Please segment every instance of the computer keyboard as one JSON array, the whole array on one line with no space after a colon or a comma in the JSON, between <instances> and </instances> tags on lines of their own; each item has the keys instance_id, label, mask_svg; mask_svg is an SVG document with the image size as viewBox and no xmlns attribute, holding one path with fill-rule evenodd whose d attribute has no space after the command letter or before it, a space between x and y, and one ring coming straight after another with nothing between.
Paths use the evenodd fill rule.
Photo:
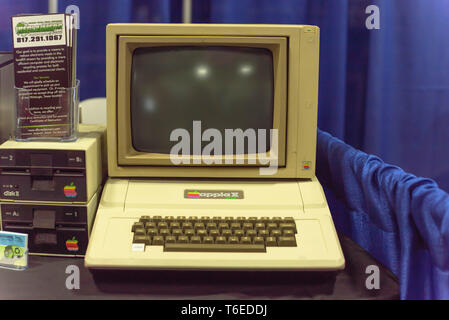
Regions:
<instances>
[{"instance_id":1,"label":"computer keyboard","mask_svg":"<svg viewBox=\"0 0 449 320\"><path fill-rule=\"evenodd\" d=\"M297 247L296 236L298 231L293 217L264 217L260 218L254 217L205 217L163 216L143 216L132 225L133 239L133 246L142 249L146 246L163 246L163 251L208 252L266 252L266 247Z\"/></svg>"},{"instance_id":2,"label":"computer keyboard","mask_svg":"<svg viewBox=\"0 0 449 320\"><path fill-rule=\"evenodd\" d=\"M222 181L135 180L109 179L104 190L90 238L85 260L86 266L92 269L169 270L334 270L344 268L344 259L329 209L318 181L252 181L248 182ZM195 200L184 198L184 194L193 185L196 190L244 190L244 199L205 199Z\"/></svg>"}]
</instances>

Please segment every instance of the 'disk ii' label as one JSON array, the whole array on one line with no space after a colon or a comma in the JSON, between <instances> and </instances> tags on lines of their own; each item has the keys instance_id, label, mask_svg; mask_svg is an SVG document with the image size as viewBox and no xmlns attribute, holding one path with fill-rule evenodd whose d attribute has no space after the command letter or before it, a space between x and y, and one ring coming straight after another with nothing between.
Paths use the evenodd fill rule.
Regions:
<instances>
[{"instance_id":1,"label":"'disk ii' label","mask_svg":"<svg viewBox=\"0 0 449 320\"><path fill-rule=\"evenodd\" d=\"M17 123L16 137L22 139L37 137L64 137L70 134L70 97L71 91L66 89L73 86L74 79L73 54L73 17L65 14L51 14L49 15L26 15L12 17L12 23L14 55L15 85L18 89L16 93L17 109Z\"/></svg>"}]
</instances>

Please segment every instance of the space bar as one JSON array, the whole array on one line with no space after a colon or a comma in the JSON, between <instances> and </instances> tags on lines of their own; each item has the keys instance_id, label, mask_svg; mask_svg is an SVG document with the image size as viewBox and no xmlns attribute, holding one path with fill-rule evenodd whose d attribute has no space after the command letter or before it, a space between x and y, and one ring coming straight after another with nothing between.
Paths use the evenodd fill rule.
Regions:
<instances>
[{"instance_id":1,"label":"space bar","mask_svg":"<svg viewBox=\"0 0 449 320\"><path fill-rule=\"evenodd\" d=\"M266 252L265 244L199 244L177 243L166 243L164 247L164 251L179 252Z\"/></svg>"}]
</instances>

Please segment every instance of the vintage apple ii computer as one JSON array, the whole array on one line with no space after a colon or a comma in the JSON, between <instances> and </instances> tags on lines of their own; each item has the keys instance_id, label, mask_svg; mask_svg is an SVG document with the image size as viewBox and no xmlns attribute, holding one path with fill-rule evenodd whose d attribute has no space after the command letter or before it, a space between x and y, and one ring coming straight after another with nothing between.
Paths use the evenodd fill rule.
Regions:
<instances>
[{"instance_id":1,"label":"vintage apple ii computer","mask_svg":"<svg viewBox=\"0 0 449 320\"><path fill-rule=\"evenodd\" d=\"M85 258L86 266L93 269L296 270L335 270L344 268L344 259L324 193L315 176L315 168L319 51L319 27L303 25L123 24L107 25L107 131L109 179L105 185Z\"/></svg>"}]
</instances>

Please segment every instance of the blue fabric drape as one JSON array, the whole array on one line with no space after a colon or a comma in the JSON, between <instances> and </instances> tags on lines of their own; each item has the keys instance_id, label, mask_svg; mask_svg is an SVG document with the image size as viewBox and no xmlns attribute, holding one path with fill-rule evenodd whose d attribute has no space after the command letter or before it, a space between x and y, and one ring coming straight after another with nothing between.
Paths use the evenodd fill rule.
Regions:
<instances>
[{"instance_id":1,"label":"blue fabric drape","mask_svg":"<svg viewBox=\"0 0 449 320\"><path fill-rule=\"evenodd\" d=\"M449 71L449 1L433 0L389 1L376 1L382 11L381 29L370 34L367 86L366 110L362 149L367 152L378 155L385 161L398 165L405 170L421 176L431 177L436 180L443 189L449 192Z\"/></svg>"},{"instance_id":2,"label":"blue fabric drape","mask_svg":"<svg viewBox=\"0 0 449 320\"><path fill-rule=\"evenodd\" d=\"M449 194L440 189L434 181L408 174L398 167L387 164L377 157L357 150L325 132L318 130L317 151L317 177L326 189L328 198L331 202L331 209L336 227L348 235L394 272L400 278L401 299L449 299Z\"/></svg>"}]
</instances>

